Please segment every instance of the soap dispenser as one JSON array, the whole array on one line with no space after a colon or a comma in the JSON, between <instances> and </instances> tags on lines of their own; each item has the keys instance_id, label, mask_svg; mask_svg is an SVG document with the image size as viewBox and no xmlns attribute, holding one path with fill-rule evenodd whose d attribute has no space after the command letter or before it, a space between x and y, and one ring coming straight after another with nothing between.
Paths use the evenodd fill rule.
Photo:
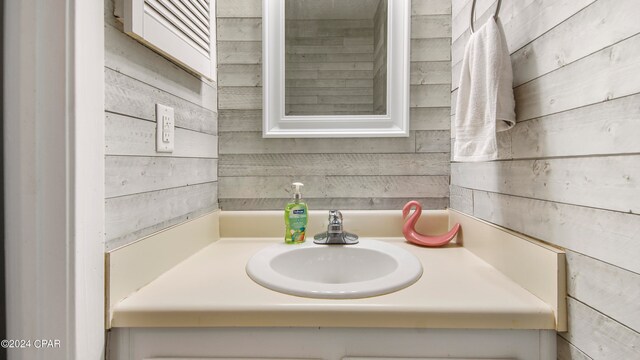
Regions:
<instances>
[{"instance_id":1,"label":"soap dispenser","mask_svg":"<svg viewBox=\"0 0 640 360\"><path fill-rule=\"evenodd\" d=\"M305 236L308 220L308 209L307 205L303 200L299 189L304 185L298 182L294 182L292 185L294 194L294 198L286 205L284 214L286 230L285 237L285 243L289 244L302 243L305 241Z\"/></svg>"}]
</instances>

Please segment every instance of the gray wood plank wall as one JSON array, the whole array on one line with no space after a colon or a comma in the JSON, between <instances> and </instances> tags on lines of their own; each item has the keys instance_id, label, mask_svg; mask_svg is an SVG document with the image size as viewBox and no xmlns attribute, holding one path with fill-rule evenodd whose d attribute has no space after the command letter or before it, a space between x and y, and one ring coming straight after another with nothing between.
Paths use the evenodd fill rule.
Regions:
<instances>
[{"instance_id":1,"label":"gray wood plank wall","mask_svg":"<svg viewBox=\"0 0 640 360\"><path fill-rule=\"evenodd\" d=\"M386 114L387 94L387 46L388 0L380 0L378 7L374 16L374 51L373 84L373 110L375 114ZM410 72L415 75L417 72L415 68Z\"/></svg>"},{"instance_id":2,"label":"gray wood plank wall","mask_svg":"<svg viewBox=\"0 0 640 360\"><path fill-rule=\"evenodd\" d=\"M356 115L373 113L373 91L374 49L373 38L374 26L373 21L363 20L299 20L287 18L285 44L286 59L285 86L285 114L290 115Z\"/></svg>"},{"instance_id":3,"label":"gray wood plank wall","mask_svg":"<svg viewBox=\"0 0 640 360\"><path fill-rule=\"evenodd\" d=\"M640 205L640 60L640 23L637 18L640 8L638 0L526 0L503 2L501 13L513 67L518 122L515 128L499 135L500 161L480 163L452 163L451 207L565 248L568 261L569 331L558 336L558 359L640 359L640 349ZM468 22L471 0L453 0L452 104L455 100L464 47L469 37ZM478 0L478 27L495 11L494 0Z\"/></svg>"},{"instance_id":4,"label":"gray wood plank wall","mask_svg":"<svg viewBox=\"0 0 640 360\"><path fill-rule=\"evenodd\" d=\"M411 74L412 87L411 136L407 138L314 139L262 139L261 82L261 0L217 0L219 81L219 199L222 210L281 209L290 197L289 183L302 179L306 186L303 192L312 209L340 208L345 209L398 209L411 199L417 198L428 209L442 209L448 205L450 134L450 82L451 8L450 0L428 0L429 6L424 6L425 0L414 0L412 5ZM338 62L326 62L327 70L338 70Z\"/></svg>"},{"instance_id":5,"label":"gray wood plank wall","mask_svg":"<svg viewBox=\"0 0 640 360\"><path fill-rule=\"evenodd\" d=\"M105 0L105 112L106 151L105 166L106 249L110 250L129 243L149 234L218 208L217 195L218 138L217 133L217 87L215 82L204 81L179 67L122 32L122 24L113 16L113 0ZM174 107L176 128L175 139L175 151L171 153L155 153L155 106L156 102Z\"/></svg>"}]
</instances>

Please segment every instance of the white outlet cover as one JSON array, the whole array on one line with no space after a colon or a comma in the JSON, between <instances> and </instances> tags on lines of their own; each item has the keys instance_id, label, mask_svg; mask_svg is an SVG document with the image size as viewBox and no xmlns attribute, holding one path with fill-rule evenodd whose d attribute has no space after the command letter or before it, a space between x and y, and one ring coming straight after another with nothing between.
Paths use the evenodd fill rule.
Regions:
<instances>
[{"instance_id":1,"label":"white outlet cover","mask_svg":"<svg viewBox=\"0 0 640 360\"><path fill-rule=\"evenodd\" d=\"M156 131L156 152L173 152L174 148L175 131L174 110L172 107L160 104L156 104L156 120L157 124Z\"/></svg>"}]
</instances>

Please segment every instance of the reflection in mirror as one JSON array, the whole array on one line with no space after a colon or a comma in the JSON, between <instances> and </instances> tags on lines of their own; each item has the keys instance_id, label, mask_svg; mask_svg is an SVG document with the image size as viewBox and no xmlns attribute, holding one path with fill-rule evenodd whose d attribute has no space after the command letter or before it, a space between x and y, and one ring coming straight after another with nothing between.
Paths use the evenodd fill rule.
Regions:
<instances>
[{"instance_id":1,"label":"reflection in mirror","mask_svg":"<svg viewBox=\"0 0 640 360\"><path fill-rule=\"evenodd\" d=\"M263 84L263 138L285 137L409 137L409 90L410 0L263 0L262 80Z\"/></svg>"},{"instance_id":2,"label":"reflection in mirror","mask_svg":"<svg viewBox=\"0 0 640 360\"><path fill-rule=\"evenodd\" d=\"M387 115L387 0L285 0L285 115L290 116L323 115Z\"/></svg>"}]
</instances>

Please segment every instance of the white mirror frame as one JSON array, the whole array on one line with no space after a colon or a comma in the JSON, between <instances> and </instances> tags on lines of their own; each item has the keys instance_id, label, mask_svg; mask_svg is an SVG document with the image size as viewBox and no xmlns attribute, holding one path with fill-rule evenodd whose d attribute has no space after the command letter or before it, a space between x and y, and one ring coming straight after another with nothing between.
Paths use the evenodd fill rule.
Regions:
<instances>
[{"instance_id":1,"label":"white mirror frame","mask_svg":"<svg viewBox=\"0 0 640 360\"><path fill-rule=\"evenodd\" d=\"M263 138L342 137L409 137L410 51L410 25L411 21L410 6L411 0L388 0L387 57L387 115L341 115L285 116L285 0L263 0Z\"/></svg>"}]
</instances>

